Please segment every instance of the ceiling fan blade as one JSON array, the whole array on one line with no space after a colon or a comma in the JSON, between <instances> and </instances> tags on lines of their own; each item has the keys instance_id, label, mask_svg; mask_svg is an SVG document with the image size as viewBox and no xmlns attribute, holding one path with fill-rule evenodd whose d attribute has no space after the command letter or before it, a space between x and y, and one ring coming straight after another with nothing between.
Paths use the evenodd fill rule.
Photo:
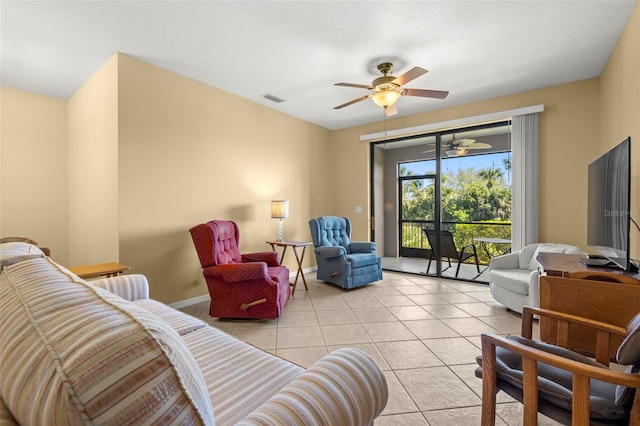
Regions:
<instances>
[{"instance_id":1,"label":"ceiling fan blade","mask_svg":"<svg viewBox=\"0 0 640 426\"><path fill-rule=\"evenodd\" d=\"M356 84L346 83L336 83L333 85L338 86L351 87L367 89L372 89L372 87L367 85Z\"/></svg>"},{"instance_id":2,"label":"ceiling fan blade","mask_svg":"<svg viewBox=\"0 0 640 426\"><path fill-rule=\"evenodd\" d=\"M492 147L491 145L486 143L477 142L464 147L467 149L487 149Z\"/></svg>"},{"instance_id":3,"label":"ceiling fan blade","mask_svg":"<svg viewBox=\"0 0 640 426\"><path fill-rule=\"evenodd\" d=\"M397 109L394 103L393 105L387 106L385 109L386 115L387 117L392 116L397 114Z\"/></svg>"},{"instance_id":4,"label":"ceiling fan blade","mask_svg":"<svg viewBox=\"0 0 640 426\"><path fill-rule=\"evenodd\" d=\"M401 86L415 79L428 72L427 70L420 67L415 67L401 75L395 78L391 83Z\"/></svg>"},{"instance_id":5,"label":"ceiling fan blade","mask_svg":"<svg viewBox=\"0 0 640 426\"><path fill-rule=\"evenodd\" d=\"M404 89L404 95L411 96L427 97L432 98L443 99L447 97L449 93L448 91L427 90L425 89L412 89L406 88L408 89Z\"/></svg>"},{"instance_id":6,"label":"ceiling fan blade","mask_svg":"<svg viewBox=\"0 0 640 426\"><path fill-rule=\"evenodd\" d=\"M452 141L453 145L458 146L462 146L466 147L477 142L476 141L475 139L465 138L461 138L463 139L455 139Z\"/></svg>"},{"instance_id":7,"label":"ceiling fan blade","mask_svg":"<svg viewBox=\"0 0 640 426\"><path fill-rule=\"evenodd\" d=\"M431 149L428 149L428 150L421 152L424 153L428 153L435 152L435 147Z\"/></svg>"},{"instance_id":8,"label":"ceiling fan blade","mask_svg":"<svg viewBox=\"0 0 640 426\"><path fill-rule=\"evenodd\" d=\"M334 107L334 109L340 109L358 102L362 101L371 97L371 95L367 95L362 97L361 97L348 102L338 106Z\"/></svg>"}]
</instances>

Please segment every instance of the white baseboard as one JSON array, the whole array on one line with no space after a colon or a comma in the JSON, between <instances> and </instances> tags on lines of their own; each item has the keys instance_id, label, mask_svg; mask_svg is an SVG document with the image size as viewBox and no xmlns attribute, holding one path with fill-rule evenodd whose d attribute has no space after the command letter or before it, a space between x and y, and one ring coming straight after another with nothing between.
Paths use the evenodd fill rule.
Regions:
<instances>
[{"instance_id":1,"label":"white baseboard","mask_svg":"<svg viewBox=\"0 0 640 426\"><path fill-rule=\"evenodd\" d=\"M187 299L172 303L167 305L175 309L181 309L189 306L194 305L199 303L210 302L210 297L207 293L207 295L198 296L193 298ZM317 270L317 266L307 268L303 269L304 273L312 272ZM290 279L294 279L296 274L294 271L289 274Z\"/></svg>"},{"instance_id":2,"label":"white baseboard","mask_svg":"<svg viewBox=\"0 0 640 426\"><path fill-rule=\"evenodd\" d=\"M199 303L210 302L210 297L207 293L206 295L199 296L194 298L187 299L169 304L167 305L173 308L178 310L189 306L194 305Z\"/></svg>"}]
</instances>

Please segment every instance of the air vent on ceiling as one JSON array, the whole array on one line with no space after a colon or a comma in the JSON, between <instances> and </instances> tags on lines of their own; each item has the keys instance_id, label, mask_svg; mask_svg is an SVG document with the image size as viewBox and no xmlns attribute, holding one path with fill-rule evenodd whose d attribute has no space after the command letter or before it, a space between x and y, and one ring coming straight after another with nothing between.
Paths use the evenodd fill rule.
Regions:
<instances>
[{"instance_id":1,"label":"air vent on ceiling","mask_svg":"<svg viewBox=\"0 0 640 426\"><path fill-rule=\"evenodd\" d=\"M274 95L269 93L265 93L267 94L262 95L262 97L276 103L281 103L285 101L285 100Z\"/></svg>"}]
</instances>

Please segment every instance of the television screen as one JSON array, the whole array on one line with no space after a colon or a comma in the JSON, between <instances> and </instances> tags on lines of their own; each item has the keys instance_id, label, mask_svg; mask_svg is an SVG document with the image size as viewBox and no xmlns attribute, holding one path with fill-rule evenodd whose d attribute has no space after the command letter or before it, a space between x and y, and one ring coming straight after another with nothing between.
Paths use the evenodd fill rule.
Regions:
<instances>
[{"instance_id":1,"label":"television screen","mask_svg":"<svg viewBox=\"0 0 640 426\"><path fill-rule=\"evenodd\" d=\"M631 270L632 266L629 259L630 205L630 186L631 182L630 165L630 137L590 164L588 168L588 221L587 244L622 269Z\"/></svg>"}]
</instances>

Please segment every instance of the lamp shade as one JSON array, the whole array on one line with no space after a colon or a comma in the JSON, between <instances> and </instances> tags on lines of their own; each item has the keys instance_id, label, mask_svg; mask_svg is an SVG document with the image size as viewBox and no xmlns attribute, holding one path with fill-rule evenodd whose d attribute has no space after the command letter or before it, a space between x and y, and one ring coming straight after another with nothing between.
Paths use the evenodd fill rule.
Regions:
<instances>
[{"instance_id":1,"label":"lamp shade","mask_svg":"<svg viewBox=\"0 0 640 426\"><path fill-rule=\"evenodd\" d=\"M380 107L385 108L394 104L398 99L401 95L397 91L391 90L383 90L373 94L372 98L375 103Z\"/></svg>"},{"instance_id":2,"label":"lamp shade","mask_svg":"<svg viewBox=\"0 0 640 426\"><path fill-rule=\"evenodd\" d=\"M288 200L271 200L271 218L276 219L284 219L288 218L289 212L289 204Z\"/></svg>"}]
</instances>

